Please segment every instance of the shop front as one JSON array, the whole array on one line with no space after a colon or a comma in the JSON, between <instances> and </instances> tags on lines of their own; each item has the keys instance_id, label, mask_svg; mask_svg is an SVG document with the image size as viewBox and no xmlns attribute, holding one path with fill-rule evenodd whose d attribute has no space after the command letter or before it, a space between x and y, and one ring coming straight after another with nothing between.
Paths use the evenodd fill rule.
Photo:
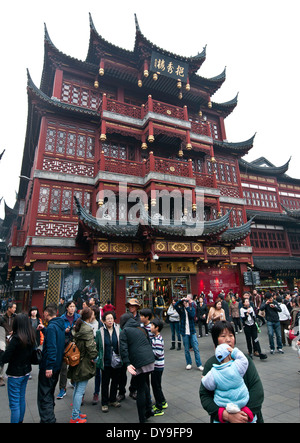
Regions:
<instances>
[{"instance_id":1,"label":"shop front","mask_svg":"<svg viewBox=\"0 0 300 443\"><path fill-rule=\"evenodd\" d=\"M137 298L140 302L141 307L148 307L152 310L155 305L155 297L159 294L163 296L166 307L171 303L173 296L177 299L185 296L191 292L191 276L195 276L197 271L197 267L193 262L165 261L147 262L147 263L136 261L120 261L118 269L119 278L124 278L126 294L126 302L131 298Z\"/></svg>"}]
</instances>

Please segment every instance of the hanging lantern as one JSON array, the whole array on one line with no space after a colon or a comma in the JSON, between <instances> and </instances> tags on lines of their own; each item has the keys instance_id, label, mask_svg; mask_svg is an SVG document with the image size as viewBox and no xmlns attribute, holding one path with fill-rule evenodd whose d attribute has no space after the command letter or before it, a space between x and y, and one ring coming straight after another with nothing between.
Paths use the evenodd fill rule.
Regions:
<instances>
[{"instance_id":1,"label":"hanging lantern","mask_svg":"<svg viewBox=\"0 0 300 443\"><path fill-rule=\"evenodd\" d=\"M183 157L183 152L181 148L178 152L178 156L181 157Z\"/></svg>"},{"instance_id":2,"label":"hanging lantern","mask_svg":"<svg viewBox=\"0 0 300 443\"><path fill-rule=\"evenodd\" d=\"M179 99L182 99L183 96L181 91L178 96Z\"/></svg>"},{"instance_id":3,"label":"hanging lantern","mask_svg":"<svg viewBox=\"0 0 300 443\"><path fill-rule=\"evenodd\" d=\"M216 163L216 161L215 157L211 157L211 161L212 163Z\"/></svg>"},{"instance_id":4,"label":"hanging lantern","mask_svg":"<svg viewBox=\"0 0 300 443\"><path fill-rule=\"evenodd\" d=\"M148 141L151 143L154 142L154 135L149 135L148 137Z\"/></svg>"},{"instance_id":5,"label":"hanging lantern","mask_svg":"<svg viewBox=\"0 0 300 443\"><path fill-rule=\"evenodd\" d=\"M186 149L189 150L193 149L192 148L192 147L191 143L187 143L186 145Z\"/></svg>"},{"instance_id":6,"label":"hanging lantern","mask_svg":"<svg viewBox=\"0 0 300 443\"><path fill-rule=\"evenodd\" d=\"M149 71L145 69L144 72L144 76L147 77L149 76Z\"/></svg>"},{"instance_id":7,"label":"hanging lantern","mask_svg":"<svg viewBox=\"0 0 300 443\"><path fill-rule=\"evenodd\" d=\"M185 87L186 90L189 91L190 91L191 87L190 89L190 85L188 82Z\"/></svg>"},{"instance_id":8,"label":"hanging lantern","mask_svg":"<svg viewBox=\"0 0 300 443\"><path fill-rule=\"evenodd\" d=\"M153 80L156 81L157 81L158 77L158 75L159 74L155 73L153 75Z\"/></svg>"},{"instance_id":9,"label":"hanging lantern","mask_svg":"<svg viewBox=\"0 0 300 443\"><path fill-rule=\"evenodd\" d=\"M138 86L141 87L142 87L142 80L139 79L138 82Z\"/></svg>"},{"instance_id":10,"label":"hanging lantern","mask_svg":"<svg viewBox=\"0 0 300 443\"><path fill-rule=\"evenodd\" d=\"M106 134L101 134L100 137L101 142L102 141L106 141Z\"/></svg>"},{"instance_id":11,"label":"hanging lantern","mask_svg":"<svg viewBox=\"0 0 300 443\"><path fill-rule=\"evenodd\" d=\"M95 81L94 82L94 88L96 88L96 90L99 86L99 82L97 80Z\"/></svg>"},{"instance_id":12,"label":"hanging lantern","mask_svg":"<svg viewBox=\"0 0 300 443\"><path fill-rule=\"evenodd\" d=\"M99 75L102 76L104 75L104 68L100 68L99 71Z\"/></svg>"},{"instance_id":13,"label":"hanging lantern","mask_svg":"<svg viewBox=\"0 0 300 443\"><path fill-rule=\"evenodd\" d=\"M203 115L201 110L200 109L198 113L199 117L203 117L201 116Z\"/></svg>"},{"instance_id":14,"label":"hanging lantern","mask_svg":"<svg viewBox=\"0 0 300 443\"><path fill-rule=\"evenodd\" d=\"M146 148L147 150L147 145L144 141L141 146L141 149L145 150Z\"/></svg>"},{"instance_id":15,"label":"hanging lantern","mask_svg":"<svg viewBox=\"0 0 300 443\"><path fill-rule=\"evenodd\" d=\"M208 105L209 106L207 107L212 108L212 104L209 100Z\"/></svg>"},{"instance_id":16,"label":"hanging lantern","mask_svg":"<svg viewBox=\"0 0 300 443\"><path fill-rule=\"evenodd\" d=\"M177 83L177 88L179 88L179 90L182 86L181 80L178 80Z\"/></svg>"}]
</instances>

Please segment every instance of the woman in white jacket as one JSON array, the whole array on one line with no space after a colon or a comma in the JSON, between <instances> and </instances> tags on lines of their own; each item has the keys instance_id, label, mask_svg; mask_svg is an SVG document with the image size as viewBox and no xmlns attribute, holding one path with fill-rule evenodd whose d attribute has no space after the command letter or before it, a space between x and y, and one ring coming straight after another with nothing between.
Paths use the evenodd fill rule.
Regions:
<instances>
[{"instance_id":1,"label":"woman in white jacket","mask_svg":"<svg viewBox=\"0 0 300 443\"><path fill-rule=\"evenodd\" d=\"M291 316L286 305L282 302L282 297L277 295L276 300L281 308L281 312L278 312L280 323L281 331L282 345L286 347L286 342L285 329L289 329L288 328L290 324Z\"/></svg>"},{"instance_id":2,"label":"woman in white jacket","mask_svg":"<svg viewBox=\"0 0 300 443\"><path fill-rule=\"evenodd\" d=\"M172 339L171 350L175 349L175 343L176 343L175 339L175 335L177 335L177 350L181 350L181 344L180 323L180 318L179 314L174 308L175 302L176 304L176 299L173 299L167 311L167 316L168 314L171 329Z\"/></svg>"}]
</instances>

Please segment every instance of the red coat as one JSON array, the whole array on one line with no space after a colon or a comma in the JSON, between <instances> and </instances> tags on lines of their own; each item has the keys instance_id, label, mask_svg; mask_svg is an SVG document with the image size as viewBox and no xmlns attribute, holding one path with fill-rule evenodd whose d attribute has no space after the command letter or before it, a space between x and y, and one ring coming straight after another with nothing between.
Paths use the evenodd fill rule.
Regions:
<instances>
[{"instance_id":1,"label":"red coat","mask_svg":"<svg viewBox=\"0 0 300 443\"><path fill-rule=\"evenodd\" d=\"M108 304L104 305L103 309L103 313L111 311L114 312L116 308L111 304Z\"/></svg>"}]
</instances>

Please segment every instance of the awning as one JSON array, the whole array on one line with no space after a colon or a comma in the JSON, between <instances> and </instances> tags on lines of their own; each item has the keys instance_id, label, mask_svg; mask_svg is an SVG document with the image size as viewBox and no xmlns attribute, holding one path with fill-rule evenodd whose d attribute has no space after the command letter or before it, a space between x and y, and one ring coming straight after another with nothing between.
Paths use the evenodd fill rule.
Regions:
<instances>
[{"instance_id":1,"label":"awning","mask_svg":"<svg viewBox=\"0 0 300 443\"><path fill-rule=\"evenodd\" d=\"M300 257L283 257L285 256L277 257L263 256L261 257L253 257L254 264L257 269L270 271L277 270L300 270Z\"/></svg>"}]
</instances>

